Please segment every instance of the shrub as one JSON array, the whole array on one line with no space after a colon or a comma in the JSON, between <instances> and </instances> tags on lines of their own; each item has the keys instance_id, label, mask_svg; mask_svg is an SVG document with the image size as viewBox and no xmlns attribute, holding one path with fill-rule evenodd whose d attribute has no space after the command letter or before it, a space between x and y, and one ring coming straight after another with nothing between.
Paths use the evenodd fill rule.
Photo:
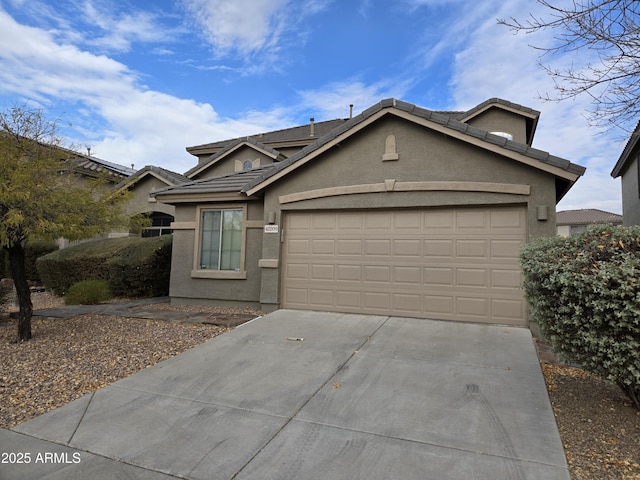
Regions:
<instances>
[{"instance_id":1,"label":"shrub","mask_svg":"<svg viewBox=\"0 0 640 480\"><path fill-rule=\"evenodd\" d=\"M40 274L45 285L59 295L63 295L71 285L83 280L104 280L108 282L112 294L116 296L139 297L168 295L171 258L172 235L150 238L128 237L93 241L66 248L40 258L37 263Z\"/></svg>"},{"instance_id":2,"label":"shrub","mask_svg":"<svg viewBox=\"0 0 640 480\"><path fill-rule=\"evenodd\" d=\"M25 267L28 280L36 282L41 282L42 280L37 269L37 259L45 255L58 250L58 245L54 242L38 240L39 241L31 241L27 243L25 250Z\"/></svg>"},{"instance_id":3,"label":"shrub","mask_svg":"<svg viewBox=\"0 0 640 480\"><path fill-rule=\"evenodd\" d=\"M66 305L94 305L108 300L111 298L111 294L108 283L103 280L85 280L72 285L64 296L64 301Z\"/></svg>"},{"instance_id":4,"label":"shrub","mask_svg":"<svg viewBox=\"0 0 640 480\"><path fill-rule=\"evenodd\" d=\"M541 331L564 360L580 364L584 369L615 383L629 396L636 408L640 409L640 260L640 227L615 227L602 224L576 237L543 239L526 245L519 256L524 274L523 288L530 305L533 319L539 323Z\"/></svg>"}]
</instances>

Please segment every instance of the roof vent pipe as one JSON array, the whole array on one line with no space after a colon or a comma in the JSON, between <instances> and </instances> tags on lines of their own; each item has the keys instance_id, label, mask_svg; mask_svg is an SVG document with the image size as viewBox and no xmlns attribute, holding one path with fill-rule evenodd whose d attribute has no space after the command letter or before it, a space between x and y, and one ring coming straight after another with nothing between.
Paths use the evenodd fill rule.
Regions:
<instances>
[{"instance_id":1,"label":"roof vent pipe","mask_svg":"<svg viewBox=\"0 0 640 480\"><path fill-rule=\"evenodd\" d=\"M314 137L315 135L315 130L314 119L312 116L310 119L310 137Z\"/></svg>"},{"instance_id":2,"label":"roof vent pipe","mask_svg":"<svg viewBox=\"0 0 640 480\"><path fill-rule=\"evenodd\" d=\"M353 106L355 105L351 104L349 106L350 108L349 119L352 119L353 115Z\"/></svg>"}]
</instances>

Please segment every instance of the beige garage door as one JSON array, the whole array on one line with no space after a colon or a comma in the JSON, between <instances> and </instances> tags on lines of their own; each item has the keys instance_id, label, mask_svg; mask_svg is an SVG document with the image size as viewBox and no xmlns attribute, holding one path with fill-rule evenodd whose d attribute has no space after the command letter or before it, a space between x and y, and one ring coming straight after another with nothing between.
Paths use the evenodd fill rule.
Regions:
<instances>
[{"instance_id":1,"label":"beige garage door","mask_svg":"<svg viewBox=\"0 0 640 480\"><path fill-rule=\"evenodd\" d=\"M497 208L475 208L330 212L295 212L286 215L284 233L283 306L287 308L382 314L412 317L526 325L525 302L520 288L521 274L517 258L520 247L526 240L526 220L524 207Z\"/></svg>"}]
</instances>

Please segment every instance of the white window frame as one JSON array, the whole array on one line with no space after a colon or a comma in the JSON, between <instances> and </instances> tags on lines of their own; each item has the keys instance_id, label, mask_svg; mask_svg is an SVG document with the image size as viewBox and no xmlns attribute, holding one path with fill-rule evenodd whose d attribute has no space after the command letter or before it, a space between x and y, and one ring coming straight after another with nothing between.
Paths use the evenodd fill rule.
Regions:
<instances>
[{"instance_id":1,"label":"white window frame","mask_svg":"<svg viewBox=\"0 0 640 480\"><path fill-rule=\"evenodd\" d=\"M247 208L246 204L225 204L223 205L203 205L197 207L197 225L195 233L194 258L193 268L191 274L191 278L230 279L246 279L246 241L247 219ZM242 210L242 216L240 264L239 270L221 270L205 269L201 268L201 257L203 221L203 213L206 211L224 211L227 210Z\"/></svg>"}]
</instances>

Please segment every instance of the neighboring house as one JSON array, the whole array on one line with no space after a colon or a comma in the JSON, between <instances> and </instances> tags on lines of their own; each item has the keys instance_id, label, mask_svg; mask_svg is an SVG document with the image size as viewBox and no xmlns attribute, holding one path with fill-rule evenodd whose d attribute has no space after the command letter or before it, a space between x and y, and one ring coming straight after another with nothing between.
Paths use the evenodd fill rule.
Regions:
<instances>
[{"instance_id":1,"label":"neighboring house","mask_svg":"<svg viewBox=\"0 0 640 480\"><path fill-rule=\"evenodd\" d=\"M640 173L639 162L640 146L639 142L640 136L640 122L639 122L626 145L611 173L612 178L621 177L623 221L623 225L640 225Z\"/></svg>"},{"instance_id":2,"label":"neighboring house","mask_svg":"<svg viewBox=\"0 0 640 480\"><path fill-rule=\"evenodd\" d=\"M573 210L559 211L556 216L557 234L566 237L576 235L584 232L592 225L605 223L615 225L621 225L623 222L623 216L618 214L608 212L596 209L581 209L579 210Z\"/></svg>"},{"instance_id":3,"label":"neighboring house","mask_svg":"<svg viewBox=\"0 0 640 480\"><path fill-rule=\"evenodd\" d=\"M170 291L173 303L252 304L269 311L280 308L307 309L521 325L528 325L526 302L520 287L522 279L517 257L521 246L532 238L556 235L556 204L585 171L583 167L531 147L539 116L536 110L493 98L466 112L435 112L393 99L386 99L354 117L189 148L199 159L198 165L185 174L191 181L152 192L152 198L175 207L174 236Z\"/></svg>"},{"instance_id":4,"label":"neighboring house","mask_svg":"<svg viewBox=\"0 0 640 480\"><path fill-rule=\"evenodd\" d=\"M105 183L99 188L109 189L114 188L115 185L127 178L135 172L133 169L114 163L103 160L94 156L84 154L63 148L57 147L60 152L60 160L66 162L68 170L76 174L76 181L77 185L89 188L89 183L94 180L99 179ZM70 245L79 243L82 241L75 241L71 242L67 239L61 238L57 240L59 248L64 248ZM115 233L111 234L116 236L119 234Z\"/></svg>"},{"instance_id":5,"label":"neighboring house","mask_svg":"<svg viewBox=\"0 0 640 480\"><path fill-rule=\"evenodd\" d=\"M142 237L158 236L172 233L171 224L174 220L175 206L158 202L148 194L152 191L188 182L190 178L157 166L145 166L116 185L115 189L125 188L131 191L132 196L127 205L127 213L131 216L139 214L147 216L151 221L151 225L143 230Z\"/></svg>"}]
</instances>

